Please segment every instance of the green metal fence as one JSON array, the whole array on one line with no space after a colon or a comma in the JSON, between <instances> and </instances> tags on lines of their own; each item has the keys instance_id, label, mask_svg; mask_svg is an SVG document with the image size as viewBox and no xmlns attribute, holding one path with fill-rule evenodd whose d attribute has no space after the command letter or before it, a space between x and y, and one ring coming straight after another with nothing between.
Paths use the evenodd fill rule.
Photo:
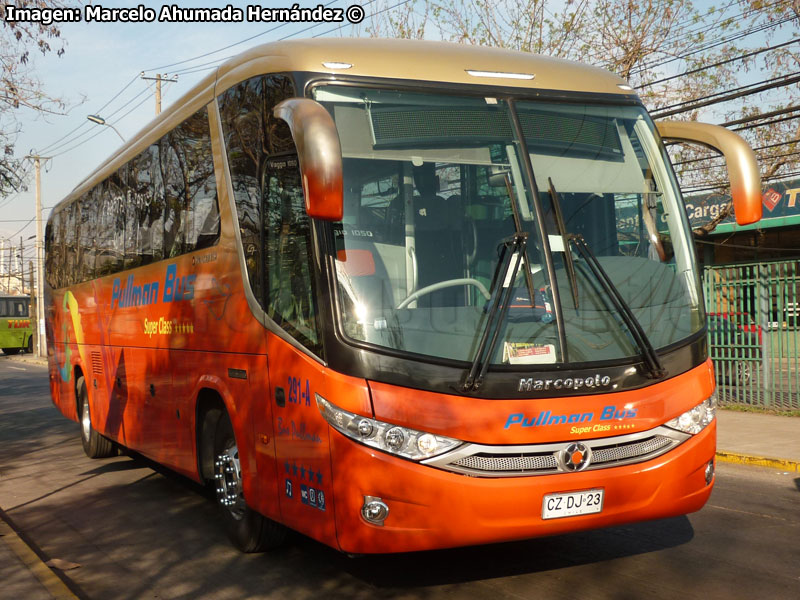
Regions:
<instances>
[{"instance_id":1,"label":"green metal fence","mask_svg":"<svg viewBox=\"0 0 800 600\"><path fill-rule=\"evenodd\" d=\"M782 410L800 410L800 370L797 365L800 351L800 263L795 261L709 266L704 269L704 288L709 327L710 354L714 363L720 399L722 403L747 405Z\"/></svg>"}]
</instances>

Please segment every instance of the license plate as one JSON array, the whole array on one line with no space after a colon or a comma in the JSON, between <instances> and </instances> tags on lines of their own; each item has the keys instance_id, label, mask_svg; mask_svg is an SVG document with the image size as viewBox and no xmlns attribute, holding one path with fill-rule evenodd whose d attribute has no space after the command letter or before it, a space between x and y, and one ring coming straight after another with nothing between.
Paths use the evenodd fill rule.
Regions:
<instances>
[{"instance_id":1,"label":"license plate","mask_svg":"<svg viewBox=\"0 0 800 600\"><path fill-rule=\"evenodd\" d=\"M600 513L603 507L604 489L587 490L572 492L550 494L543 496L542 509L542 519L551 519L590 514Z\"/></svg>"}]
</instances>

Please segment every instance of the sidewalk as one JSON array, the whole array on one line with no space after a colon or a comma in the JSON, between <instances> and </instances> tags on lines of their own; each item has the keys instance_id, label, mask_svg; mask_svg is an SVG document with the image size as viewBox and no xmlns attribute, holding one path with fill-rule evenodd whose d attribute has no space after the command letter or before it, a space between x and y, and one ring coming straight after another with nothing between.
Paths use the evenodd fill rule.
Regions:
<instances>
[{"instance_id":1,"label":"sidewalk","mask_svg":"<svg viewBox=\"0 0 800 600\"><path fill-rule=\"evenodd\" d=\"M56 574L6 522L0 512L0 579L3 583L0 592L0 598L34 600L78 600L78 598Z\"/></svg>"},{"instance_id":2,"label":"sidewalk","mask_svg":"<svg viewBox=\"0 0 800 600\"><path fill-rule=\"evenodd\" d=\"M800 472L800 417L789 417L722 409L717 411L718 430L717 449L717 458L722 461L763 466L788 471Z\"/></svg>"}]
</instances>

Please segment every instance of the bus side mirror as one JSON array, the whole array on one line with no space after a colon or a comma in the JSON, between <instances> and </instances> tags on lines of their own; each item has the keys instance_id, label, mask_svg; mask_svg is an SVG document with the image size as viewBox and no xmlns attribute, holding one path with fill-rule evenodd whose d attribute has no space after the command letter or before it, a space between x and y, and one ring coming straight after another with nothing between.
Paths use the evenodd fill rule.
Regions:
<instances>
[{"instance_id":1,"label":"bus side mirror","mask_svg":"<svg viewBox=\"0 0 800 600\"><path fill-rule=\"evenodd\" d=\"M694 122L660 121L655 124L662 138L682 142L695 143L716 150L724 155L729 175L734 209L737 223L743 225L754 223L760 220L762 215L762 202L761 181L756 157L752 149L739 135L720 126Z\"/></svg>"},{"instance_id":2,"label":"bus side mirror","mask_svg":"<svg viewBox=\"0 0 800 600\"><path fill-rule=\"evenodd\" d=\"M290 98L279 103L274 109L273 113L275 117L285 121L288 125L297 150L306 210L309 217L330 221L341 221L343 214L343 193L341 148L337 130L333 119L324 107L311 99L303 98Z\"/></svg>"}]
</instances>

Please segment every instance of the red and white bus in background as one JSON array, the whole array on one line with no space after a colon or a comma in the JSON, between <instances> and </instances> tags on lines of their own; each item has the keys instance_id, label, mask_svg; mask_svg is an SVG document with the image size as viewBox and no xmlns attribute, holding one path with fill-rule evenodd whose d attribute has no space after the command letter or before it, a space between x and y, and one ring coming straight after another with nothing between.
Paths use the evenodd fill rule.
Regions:
<instances>
[{"instance_id":1,"label":"red and white bus in background","mask_svg":"<svg viewBox=\"0 0 800 600\"><path fill-rule=\"evenodd\" d=\"M425 42L329 39L274 43L255 48L225 63L123 146L54 209L46 227L46 296L51 398L64 415L80 423L85 451L94 458L128 447L198 482L214 484L230 538L245 552L277 546L288 527L348 553L400 552L520 539L683 514L702 508L713 487L716 431L714 377L708 356L705 315L691 232L662 137L714 146L727 157L737 220L744 224L760 219L760 184L753 153L740 138L718 127L693 123L653 123L634 91L613 74L571 62L512 52Z\"/></svg>"}]
</instances>

